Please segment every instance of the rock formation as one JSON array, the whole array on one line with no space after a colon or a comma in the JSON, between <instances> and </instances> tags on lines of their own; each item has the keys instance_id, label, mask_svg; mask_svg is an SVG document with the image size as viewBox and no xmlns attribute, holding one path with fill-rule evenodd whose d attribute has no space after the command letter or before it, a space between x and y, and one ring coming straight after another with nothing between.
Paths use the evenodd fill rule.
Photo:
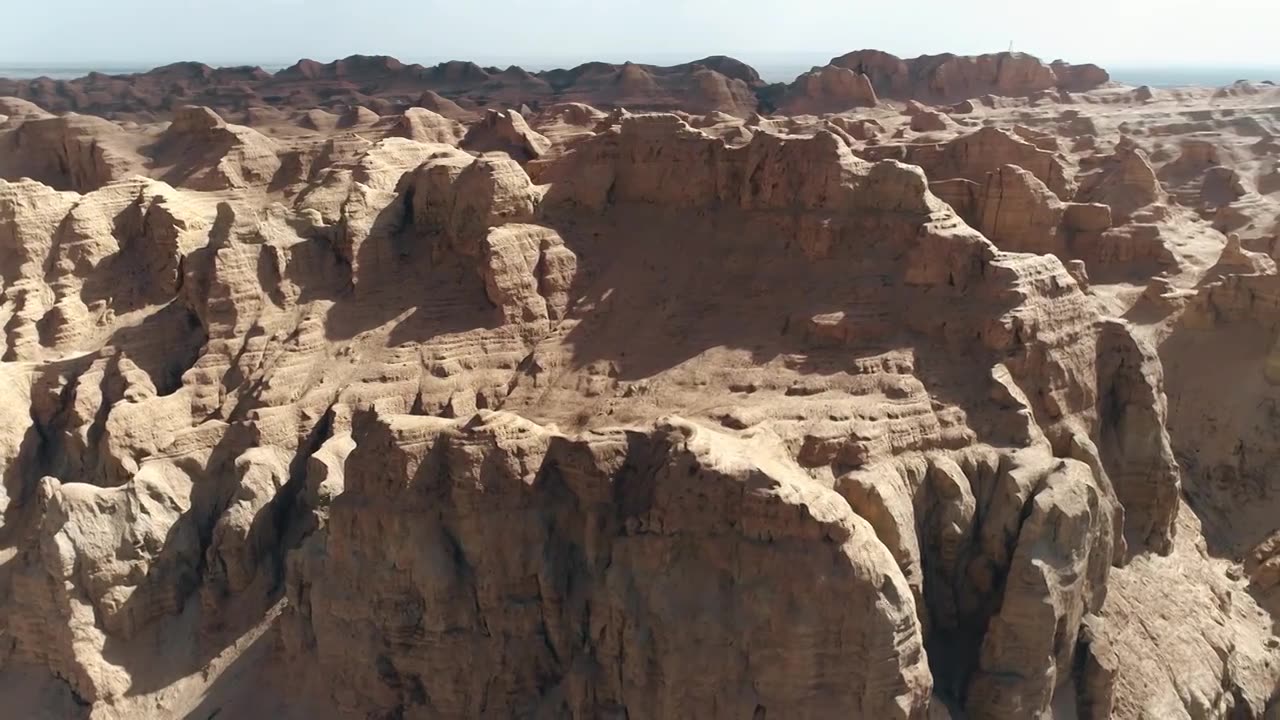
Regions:
<instances>
[{"instance_id":1,"label":"rock formation","mask_svg":"<svg viewBox=\"0 0 1280 720\"><path fill-rule=\"evenodd\" d=\"M137 172L141 161L127 147L128 141L123 131L115 124L93 116L68 115L61 117L16 114L11 116L12 129L0 132L0 173L5 177L29 177L59 189L86 192L100 187L114 178Z\"/></svg>"},{"instance_id":2,"label":"rock formation","mask_svg":"<svg viewBox=\"0 0 1280 720\"><path fill-rule=\"evenodd\" d=\"M1099 167L1082 176L1079 196L1082 200L1109 205L1117 217L1124 219L1130 217L1133 213L1160 200L1163 192L1155 173L1144 152L1131 142L1117 143L1114 153L1101 159Z\"/></svg>"},{"instance_id":3,"label":"rock formation","mask_svg":"<svg viewBox=\"0 0 1280 720\"><path fill-rule=\"evenodd\" d=\"M466 110L453 101L446 98L431 90L426 90L414 105L432 111L453 120L464 121L473 120L477 117L474 112Z\"/></svg>"},{"instance_id":4,"label":"rock formation","mask_svg":"<svg viewBox=\"0 0 1280 720\"><path fill-rule=\"evenodd\" d=\"M504 152L518 161L526 162L540 158L550 149L550 142L543 136L530 128L521 114L513 110L507 111L490 111L468 131L462 141L463 147L478 152Z\"/></svg>"},{"instance_id":5,"label":"rock formation","mask_svg":"<svg viewBox=\"0 0 1280 720\"><path fill-rule=\"evenodd\" d=\"M769 95L752 69L724 57L673 68L595 65L537 74L453 62L427 69L377 57L299 64L277 74L180 64L154 71L176 90L146 108L170 120L126 124L3 101L0 150L0 687L17 717L598 718L1266 718L1275 714L1280 675L1277 509L1280 290L1271 241L1280 201L1258 133L1278 131L1268 94L1187 92L1197 120L1105 84L1101 70L1010 55L915 60L862 52ZM252 128L185 100L241 88L346 88L352 97L316 108L254 106ZM115 87L118 77L62 86L64 102L127 106L110 92L81 97L75 87ZM974 92L1029 96L1046 90L1055 97L985 98L945 112L926 105ZM479 87L530 99L521 110L475 102ZM790 116L760 114L762 97L783 98Z\"/></svg>"},{"instance_id":6,"label":"rock formation","mask_svg":"<svg viewBox=\"0 0 1280 720\"><path fill-rule=\"evenodd\" d=\"M1015 165L1030 172L1061 199L1069 200L1074 197L1076 189L1065 160L1059 155L1041 149L1009 132L996 128L983 128L975 132L955 138L944 143L888 144L865 149L865 154L875 159L896 159L922 166L930 178L939 180L960 178L975 182L984 182L988 173L1005 165Z\"/></svg>"},{"instance_id":7,"label":"rock formation","mask_svg":"<svg viewBox=\"0 0 1280 720\"><path fill-rule=\"evenodd\" d=\"M394 134L418 142L457 145L466 133L464 126L457 121L423 108L415 107L406 110L396 124Z\"/></svg>"},{"instance_id":8,"label":"rock formation","mask_svg":"<svg viewBox=\"0 0 1280 720\"><path fill-rule=\"evenodd\" d=\"M922 133L933 132L947 130L949 126L949 122L946 115L937 111L927 109L912 115L910 126L911 130Z\"/></svg>"},{"instance_id":9,"label":"rock formation","mask_svg":"<svg viewBox=\"0 0 1280 720\"><path fill-rule=\"evenodd\" d=\"M1060 230L1065 214L1065 206L1049 188L1030 172L1016 165L1006 165L991 172L979 192L976 203L976 228L1003 249L1020 252L1030 252L1063 256L1067 254Z\"/></svg>"},{"instance_id":10,"label":"rock formation","mask_svg":"<svg viewBox=\"0 0 1280 720\"><path fill-rule=\"evenodd\" d=\"M264 184L272 178L280 165L277 149L271 140L251 128L228 124L209 108L189 106L177 109L171 123L151 150L154 165L169 168L161 177L174 184L184 184L197 190L221 190Z\"/></svg>"},{"instance_id":11,"label":"rock formation","mask_svg":"<svg viewBox=\"0 0 1280 720\"><path fill-rule=\"evenodd\" d=\"M875 90L867 76L842 67L826 66L800 76L789 89L780 110L789 114L839 112L863 106L875 106L878 101Z\"/></svg>"},{"instance_id":12,"label":"rock formation","mask_svg":"<svg viewBox=\"0 0 1280 720\"><path fill-rule=\"evenodd\" d=\"M936 55L905 59L878 50L861 50L832 59L830 66L845 68L866 76L882 98L915 99L938 103L955 102L988 94L1004 96L1028 96L1040 91L1056 88L1073 91L1091 90L1109 81L1106 71L1093 65L1074 66L1058 60L1049 65L1028 54L1006 52L976 56Z\"/></svg>"},{"instance_id":13,"label":"rock formation","mask_svg":"<svg viewBox=\"0 0 1280 720\"><path fill-rule=\"evenodd\" d=\"M0 80L0 97L11 96L58 113L70 111L144 120L167 117L185 105L204 105L227 117L238 117L250 109L285 104L304 111L317 107L368 107L382 114L379 104L398 112L415 105L456 120L471 120L476 107L497 109L547 105L559 102L582 102L599 105L625 105L645 109L683 109L698 112L722 111L744 116L757 109L757 92L766 86L754 69L732 58L716 56L669 67L635 64L588 63L574 68L531 73L518 68L484 68L469 62L449 62L431 67L403 63L391 57L355 55L328 63L304 60L273 74L257 68L214 68L196 63L180 63L133 75L110 76L96 73L76 80Z\"/></svg>"},{"instance_id":14,"label":"rock formation","mask_svg":"<svg viewBox=\"0 0 1280 720\"><path fill-rule=\"evenodd\" d=\"M472 120L477 109L540 108L560 102L578 102L597 106L704 113L720 111L744 118L757 110L781 109L789 113L839 112L875 104L879 98L916 99L940 105L986 94L1025 97L1047 89L1086 91L1107 83L1107 72L1093 65L1047 64L1020 52L975 56L938 55L903 60L879 51L861 50L840 57L785 84L767 85L755 69L731 57L715 56L671 66L590 62L571 68L530 73L516 66L503 69L454 60L431 67L404 63L387 56L352 56L325 64L306 59L273 74L254 67L214 68L196 63L179 63L132 75L93 74L74 80L0 80L0 97L11 96L58 113L71 111L120 119L153 120L165 118L186 104L210 107L224 117L246 121L252 110L284 104L304 111L324 105L334 111L362 105L381 114L416 105L458 121Z\"/></svg>"}]
</instances>

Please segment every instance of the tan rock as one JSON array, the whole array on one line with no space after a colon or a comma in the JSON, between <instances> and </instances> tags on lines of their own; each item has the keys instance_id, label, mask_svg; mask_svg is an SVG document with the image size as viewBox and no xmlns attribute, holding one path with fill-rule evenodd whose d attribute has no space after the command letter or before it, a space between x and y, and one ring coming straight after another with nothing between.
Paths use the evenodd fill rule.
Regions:
<instances>
[{"instance_id":1,"label":"tan rock","mask_svg":"<svg viewBox=\"0 0 1280 720\"><path fill-rule=\"evenodd\" d=\"M1163 195L1157 178L1145 154L1132 143L1122 142L1116 146L1114 153L1104 159L1099 168L1080 176L1080 190L1076 200L1088 203L1102 203L1111 207L1114 216L1125 221L1141 208L1161 201Z\"/></svg>"},{"instance_id":2,"label":"tan rock","mask_svg":"<svg viewBox=\"0 0 1280 720\"><path fill-rule=\"evenodd\" d=\"M977 197L978 230L1003 249L1018 252L1052 253L1066 256L1066 242L1059 232L1064 216L1064 205L1048 187L1028 171L1013 165L1005 165L989 174Z\"/></svg>"},{"instance_id":3,"label":"tan rock","mask_svg":"<svg viewBox=\"0 0 1280 720\"><path fill-rule=\"evenodd\" d=\"M339 116L319 109L312 109L303 114L299 121L299 125L304 128L321 132L329 132L335 129L339 123Z\"/></svg>"},{"instance_id":4,"label":"tan rock","mask_svg":"<svg viewBox=\"0 0 1280 720\"><path fill-rule=\"evenodd\" d=\"M47 119L55 116L51 113L47 112L34 103L17 97L0 97L0 113L6 116L6 123L16 124L30 120Z\"/></svg>"},{"instance_id":5,"label":"tan rock","mask_svg":"<svg viewBox=\"0 0 1280 720\"><path fill-rule=\"evenodd\" d=\"M563 317L568 303L567 292L572 283L576 269L576 256L564 246L563 240L549 228L508 223L490 231L481 244L481 270L489 299L501 309L508 322L542 322Z\"/></svg>"},{"instance_id":6,"label":"tan rock","mask_svg":"<svg viewBox=\"0 0 1280 720\"><path fill-rule=\"evenodd\" d=\"M1112 227L1112 214L1110 206L1099 203L1066 203L1064 207L1063 222L1068 229L1079 232L1102 232Z\"/></svg>"},{"instance_id":7,"label":"tan rock","mask_svg":"<svg viewBox=\"0 0 1280 720\"><path fill-rule=\"evenodd\" d=\"M1273 518L1280 290L1267 250L1273 229L1263 92L1173 91L1137 108L1127 90L1111 87L1071 95L1072 110L1058 106L1072 70L1051 64L1052 83L1021 98L975 97L970 112L926 142L889 106L824 117L755 112L783 92L731 58L706 58L684 68L601 64L537 74L450 62L435 69L384 58L300 64L276 74L191 65L62 85L61 103L139 107L115 84L132 82L139 96L162 74L169 86L259 125L229 125L216 112L187 108L170 125L152 122L164 113L89 129L88 151L69 140L75 121L40 143L35 167L62 186L102 179L99 188L63 192L34 179L0 182L0 694L23 717L1265 717L1279 677ZM939 92L984 87L992 92L1041 85L1046 67L1019 59L944 59L909 65L939 81L909 118L926 123ZM429 87L459 101L537 110L492 115L457 148L459 120L422 108L399 114ZM82 154L92 159L94 142L131 160L128 180L59 164ZM682 113L604 113L579 100L631 99ZM446 144L394 136L406 117L446 131ZM328 93L316 129L297 127L308 94ZM1165 202L1165 189L1194 189L1203 207ZM252 92L286 90L277 117ZM1 140L49 118L8 122ZM1215 102L1209 121L1175 114Z\"/></svg>"},{"instance_id":8,"label":"tan rock","mask_svg":"<svg viewBox=\"0 0 1280 720\"><path fill-rule=\"evenodd\" d=\"M952 207L958 215L971 225L979 225L978 212L979 194L983 188L979 184L964 178L945 179L929 182L930 192Z\"/></svg>"},{"instance_id":9,"label":"tan rock","mask_svg":"<svg viewBox=\"0 0 1280 720\"><path fill-rule=\"evenodd\" d=\"M833 59L830 65L849 69L867 75L873 87L884 97L946 102L953 102L988 94L1011 96L1025 96L1050 88L1061 88L1075 91L1091 89L1107 81L1108 75L1095 65L1075 66L1059 61L1048 66L1029 54L1007 52L975 56L935 55L903 60L885 52L874 50L861 50Z\"/></svg>"},{"instance_id":10,"label":"tan rock","mask_svg":"<svg viewBox=\"0 0 1280 720\"><path fill-rule=\"evenodd\" d=\"M1172 549L1180 486L1180 470L1166 429L1167 401L1164 394L1163 372L1155 350L1134 335L1132 329L1117 320L1103 324L1099 350L1099 405L1109 411L1102 414L1099 449L1118 498L1126 509L1125 530L1129 548L1148 547L1157 552L1166 553Z\"/></svg>"},{"instance_id":11,"label":"tan rock","mask_svg":"<svg viewBox=\"0 0 1280 720\"><path fill-rule=\"evenodd\" d=\"M839 127L856 140L865 141L877 137L885 132L885 128L879 121L869 118L851 118L843 116L833 116L829 121Z\"/></svg>"},{"instance_id":12,"label":"tan rock","mask_svg":"<svg viewBox=\"0 0 1280 720\"><path fill-rule=\"evenodd\" d=\"M421 95L415 104L419 107L426 109L450 119L458 121L470 121L476 119L476 113L464 109L457 103L429 89Z\"/></svg>"},{"instance_id":13,"label":"tan rock","mask_svg":"<svg viewBox=\"0 0 1280 720\"><path fill-rule=\"evenodd\" d=\"M1227 242L1220 255L1214 269L1221 274L1233 273L1246 274L1273 275L1277 274L1277 270L1275 260L1266 254L1245 250L1238 234L1232 233L1227 236Z\"/></svg>"},{"instance_id":14,"label":"tan rock","mask_svg":"<svg viewBox=\"0 0 1280 720\"><path fill-rule=\"evenodd\" d=\"M1069 168L1060 156L1040 149L1006 131L990 127L985 127L975 132L961 136L949 142L905 145L885 145L864 149L864 155L876 159L899 159L922 167L931 180L962 178L980 183L985 182L987 174L1005 165L1015 165L1032 173L1062 200L1072 200L1076 191L1076 184L1069 175Z\"/></svg>"},{"instance_id":15,"label":"tan rock","mask_svg":"<svg viewBox=\"0 0 1280 720\"><path fill-rule=\"evenodd\" d=\"M1014 134L1023 139L1035 145L1042 150L1056 153L1061 151L1060 143L1054 134L1035 130L1023 125L1014 125L1012 129Z\"/></svg>"},{"instance_id":16,"label":"tan rock","mask_svg":"<svg viewBox=\"0 0 1280 720\"><path fill-rule=\"evenodd\" d=\"M874 107L878 101L875 91L866 75L844 68L827 65L800 76L790 87L780 109L788 114L823 113L840 112L859 107Z\"/></svg>"},{"instance_id":17,"label":"tan rock","mask_svg":"<svg viewBox=\"0 0 1280 720\"><path fill-rule=\"evenodd\" d=\"M977 717L1028 717L1046 712L1058 687L1065 684L1074 663L1079 629L1084 616L1101 609L1111 555L1110 514L1087 466L1080 462L1062 461L1042 478L1030 503L1029 514L1019 530L1019 540L1005 584L1001 606L984 639L978 669L970 685L967 709ZM1042 632L1045 627L1055 627L1054 633Z\"/></svg>"},{"instance_id":18,"label":"tan rock","mask_svg":"<svg viewBox=\"0 0 1280 720\"><path fill-rule=\"evenodd\" d=\"M359 105L349 108L340 115L337 122L337 127L348 128L359 127L373 124L380 120L380 116L372 110L363 106Z\"/></svg>"},{"instance_id":19,"label":"tan rock","mask_svg":"<svg viewBox=\"0 0 1280 720\"><path fill-rule=\"evenodd\" d=\"M531 129L520 114L513 110L506 111L489 111L483 119L469 129L462 141L462 147L475 152L505 152L519 162L526 162L539 158L549 150L550 144L546 138Z\"/></svg>"},{"instance_id":20,"label":"tan rock","mask_svg":"<svg viewBox=\"0 0 1280 720\"><path fill-rule=\"evenodd\" d=\"M59 189L86 192L138 172L143 159L130 147L123 130L115 124L96 117L71 114L61 117L42 117L28 113L21 122L8 131L0 130L0 177L11 180L31 178Z\"/></svg>"},{"instance_id":21,"label":"tan rock","mask_svg":"<svg viewBox=\"0 0 1280 720\"><path fill-rule=\"evenodd\" d=\"M940 112L933 110L925 110L913 115L911 121L910 126L913 131L920 132L934 132L947 130L950 126L947 116Z\"/></svg>"},{"instance_id":22,"label":"tan rock","mask_svg":"<svg viewBox=\"0 0 1280 720\"><path fill-rule=\"evenodd\" d=\"M397 121L393 132L398 136L418 142L457 145L466 133L466 129L458 122L424 108L414 107L406 110L399 121Z\"/></svg>"},{"instance_id":23,"label":"tan rock","mask_svg":"<svg viewBox=\"0 0 1280 720\"><path fill-rule=\"evenodd\" d=\"M347 477L346 501L337 502L324 552L302 570L310 579L297 603L310 607L316 649L341 705L417 704L414 688L421 687L440 712L452 715L478 713L487 681L455 661L463 652L475 662L500 664L503 692L524 696L538 688L540 663L576 688L555 702L575 713L595 715L620 707L655 715L682 711L721 712L725 683L742 684L734 704L737 714L775 707L906 717L922 714L929 699L928 674L908 590L889 555L840 497L811 483L798 468L759 454L755 446L675 418L636 438L633 451L622 434L606 434L589 441L561 438L513 415L482 413L475 423L384 415L358 432L351 466L365 471ZM408 631L399 615L355 614L372 607L349 593L357 585L370 597L401 598L406 607L436 607L451 622L439 626L425 616L420 632L402 635L404 650L379 650L377 637ZM456 472L451 501L421 520L417 488L384 481L402 463L425 469L423 482L436 483ZM814 562L851 569L830 581L851 586L838 605L781 578ZM716 658L739 655L744 638L747 648L766 647L777 664L741 664L713 688L697 681L694 667L723 666ZM729 612L721 601L697 602L706 593L725 595L745 583L784 589L775 600ZM455 550L406 577L395 570L402 547L438 544L447 533ZM541 529L514 520L543 507L547 513L572 498L593 509L577 524L560 523ZM635 492L609 501L611 476L630 463L654 472ZM798 623L830 628L855 617L865 629L856 647L827 632L815 640L794 631ZM620 666L622 673L598 673L573 659L585 651L575 639L579 627L593 628L592 655ZM592 533L577 565L558 561L569 538L593 525L597 512L613 521ZM831 662L846 668L839 676L881 691L870 694L820 691ZM796 539L834 537L829 554L795 556L785 551ZM724 564L721 553L741 547L736 535L772 539L750 551L752 562ZM700 617L698 635L668 635L668 613ZM751 667L794 667L819 685L756 675ZM531 615L512 602L530 581L540 588L540 610ZM792 621L785 629L763 621L772 601L791 608ZM379 562L360 561L354 553L370 542L389 547ZM824 646L835 652L822 667L791 664ZM515 531L520 537L497 553L480 552L480 544ZM656 663L665 679L656 693L641 688ZM639 581L662 576L704 578L700 583ZM474 514L467 507L500 502L503 512ZM716 497L715 510L699 508L703 492ZM549 477L539 469L553 463L564 469ZM445 451L433 457L422 451L438 442ZM404 531L418 542L387 542ZM905 667L894 658L904 652L916 659ZM377 456L366 456L363 447L386 446ZM384 656L383 669L360 658ZM399 679L393 687L381 680L391 671ZM884 593L894 593L899 602L882 604ZM866 657L890 658L869 664Z\"/></svg>"},{"instance_id":24,"label":"tan rock","mask_svg":"<svg viewBox=\"0 0 1280 720\"><path fill-rule=\"evenodd\" d=\"M228 124L207 107L187 106L176 111L173 121L152 150L153 166L168 168L161 176L169 184L200 190L222 190L260 185L264 186L271 181L281 164L277 155L278 149L274 141L248 127Z\"/></svg>"},{"instance_id":25,"label":"tan rock","mask_svg":"<svg viewBox=\"0 0 1280 720\"><path fill-rule=\"evenodd\" d=\"M276 526L277 496L289 480L288 458L276 448L253 448L235 460L235 470L238 477L237 487L229 505L217 520L205 556L206 570L205 583L201 588L204 604L216 607L228 595L241 592L248 588L258 574L260 565L270 558L273 545L279 541L281 529Z\"/></svg>"}]
</instances>

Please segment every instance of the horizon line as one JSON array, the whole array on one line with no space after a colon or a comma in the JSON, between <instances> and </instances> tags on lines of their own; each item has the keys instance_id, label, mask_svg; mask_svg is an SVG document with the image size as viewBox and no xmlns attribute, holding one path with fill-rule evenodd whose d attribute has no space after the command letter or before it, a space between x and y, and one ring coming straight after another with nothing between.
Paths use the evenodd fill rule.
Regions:
<instances>
[{"instance_id":1,"label":"horizon line","mask_svg":"<svg viewBox=\"0 0 1280 720\"><path fill-rule=\"evenodd\" d=\"M325 63L360 55L368 57L389 57L408 64L440 64L450 62L471 62L483 66L495 66L500 63L518 66L522 63L542 65L564 63L584 64L594 62L628 62L628 60L599 60L584 54L562 55L522 55L496 56L475 61L459 55L449 56L437 55L426 58L403 57L392 54L355 52L325 60L312 56L298 56L291 59L279 58L236 59L224 58L200 59L162 59L158 58L118 59L95 58L67 60L63 59L33 60L29 58L8 60L0 56L0 66L12 68L37 68L46 67L81 68L125 66L129 69L144 67L154 69L178 63L197 63L218 67L289 66L307 59ZM849 52L832 54L815 51L755 51L751 52L713 51L709 53L686 53L666 51L606 53L607 57L632 56L642 58L631 62L647 63L644 58L682 59L686 62L716 56L730 57L751 64L742 58L754 56L759 60L767 58L772 61L792 61L802 65L801 59L820 57L833 59ZM1153 70L1170 69L1186 70L1201 69L1257 68L1280 69L1280 61L1167 62L1135 61L1110 62L1098 60L1066 61L1075 64L1096 64L1106 69L1115 68ZM1031 55L1046 63L1056 60L1030 51L1014 50L1015 53ZM985 53L974 53L969 55L998 54L1008 50L996 50ZM938 52L924 55L951 54L965 56L961 53ZM911 56L899 55L905 60Z\"/></svg>"}]
</instances>

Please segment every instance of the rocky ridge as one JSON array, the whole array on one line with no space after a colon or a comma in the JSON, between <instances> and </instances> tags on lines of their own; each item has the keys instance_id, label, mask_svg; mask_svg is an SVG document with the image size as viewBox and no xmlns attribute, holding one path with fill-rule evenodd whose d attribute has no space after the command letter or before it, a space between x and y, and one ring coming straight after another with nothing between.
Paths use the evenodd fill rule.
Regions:
<instances>
[{"instance_id":1,"label":"rocky ridge","mask_svg":"<svg viewBox=\"0 0 1280 720\"><path fill-rule=\"evenodd\" d=\"M953 101L986 94L1024 96L1051 89L1078 91L1096 88L1109 81L1106 72L1093 65L1045 64L1030 55L1005 53L972 57L950 55L903 60L879 51L859 51L835 59L788 84L764 82L756 70L732 57L714 56L672 66L591 62L569 69L529 72L516 66L500 69L457 60L427 67L384 56L353 56L327 63L305 59L272 74L256 67L215 68L197 63L176 63L133 75L92 74L75 80L0 80L0 96L14 96L59 113L70 111L119 119L150 120L167 119L179 107L192 104L211 107L223 115L240 121L254 109L286 107L306 111L323 106L338 112L359 106L381 114L397 113L415 104L454 119L466 119L486 109L540 109L557 103L576 102L605 108L624 107L639 110L681 110L694 113L723 112L743 118L756 111L837 112L877 103L877 95L898 100Z\"/></svg>"}]
</instances>

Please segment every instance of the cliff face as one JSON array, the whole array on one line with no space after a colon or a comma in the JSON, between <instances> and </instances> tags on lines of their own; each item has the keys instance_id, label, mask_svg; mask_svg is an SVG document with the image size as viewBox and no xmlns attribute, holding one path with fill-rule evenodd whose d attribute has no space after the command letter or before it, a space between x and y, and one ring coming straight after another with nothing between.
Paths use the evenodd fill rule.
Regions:
<instances>
[{"instance_id":1,"label":"cliff face","mask_svg":"<svg viewBox=\"0 0 1280 720\"><path fill-rule=\"evenodd\" d=\"M1212 232L1200 215L1168 205L1152 160L1130 145L1099 148L1083 161L1028 131L961 128L917 142L906 119L797 120L613 112L566 104L539 114L505 111L456 120L431 111L329 122L316 114L304 134L260 132L187 107L169 124L101 131L120 163L51 165L45 178L0 180L0 605L0 687L25 687L33 706L88 717L567 717L1058 717L1264 717L1280 671L1266 610L1275 564L1260 492L1253 530L1228 550L1211 509L1233 503L1212 484L1229 470L1261 482L1276 447L1264 429L1250 431L1247 453L1233 458L1226 442L1245 425L1213 425L1191 413L1226 414L1231 395L1182 399L1203 369L1187 338L1266 327L1275 266L1234 240L1213 271L1189 233ZM361 68L299 65L291 77L347 77ZM1225 553L1248 560L1248 577L1223 571ZM472 68L441 68L442 83L470 81ZM726 60L715 71L747 83L750 73Z\"/></svg>"},{"instance_id":2,"label":"cliff face","mask_svg":"<svg viewBox=\"0 0 1280 720\"><path fill-rule=\"evenodd\" d=\"M331 506L328 532L301 564L290 600L309 615L297 618L298 656L320 658L320 671L345 690L334 700L350 708L401 707L452 717L502 716L524 713L573 717L715 715L750 715L775 707L794 707L810 718L841 714L905 717L921 714L929 699L929 673L909 589L873 530L833 491L814 486L801 469L755 441L736 438L679 418L664 419L649 429L568 439L506 412L482 411L471 421L384 414L357 425L344 494ZM370 547L401 547L380 562L368 562ZM743 603L737 593L747 587L764 594L763 602ZM827 589L821 596L807 591L814 576ZM705 676L708 666L722 668L713 682Z\"/></svg>"}]
</instances>

